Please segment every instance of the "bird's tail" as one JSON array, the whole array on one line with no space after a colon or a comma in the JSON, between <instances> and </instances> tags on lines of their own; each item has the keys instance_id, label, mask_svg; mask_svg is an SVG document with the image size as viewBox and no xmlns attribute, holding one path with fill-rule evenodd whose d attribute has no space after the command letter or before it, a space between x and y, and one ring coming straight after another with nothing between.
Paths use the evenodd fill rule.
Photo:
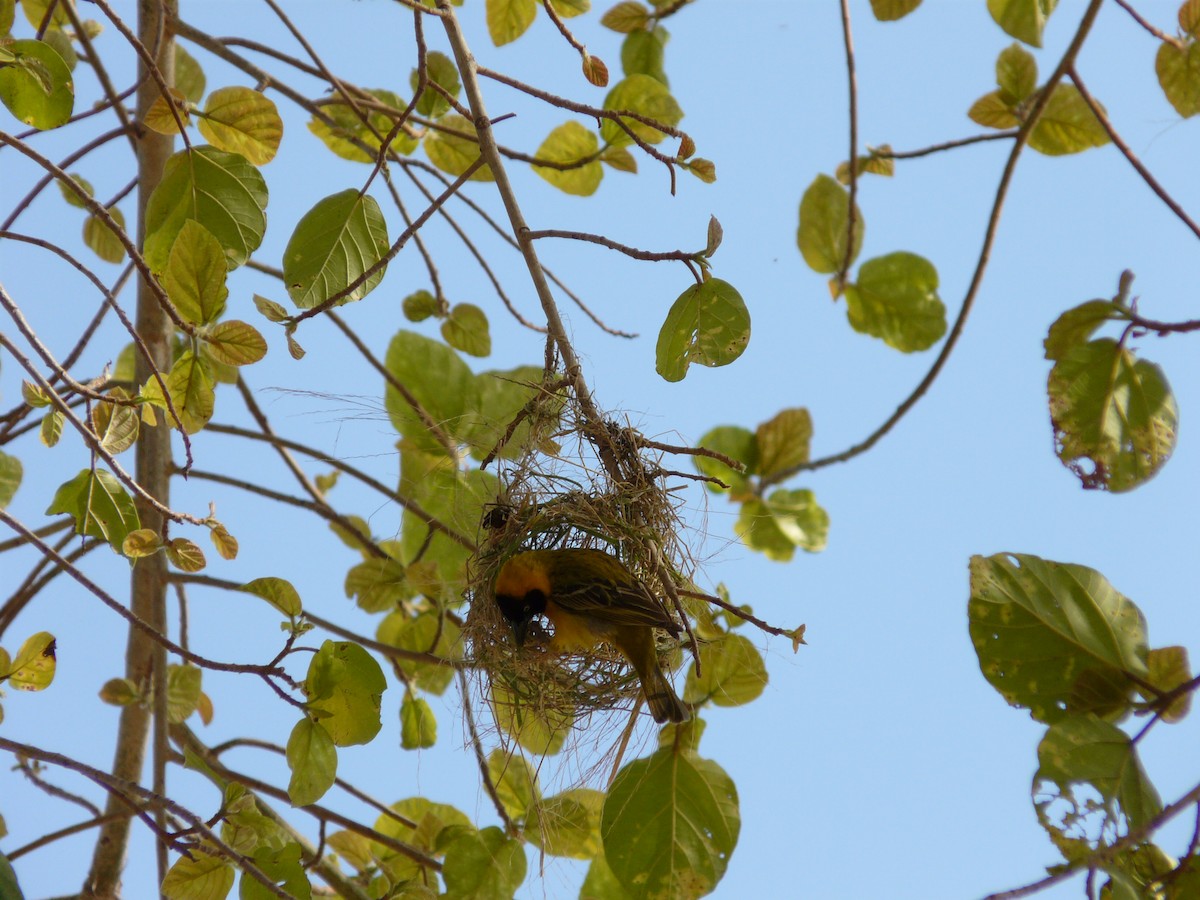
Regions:
<instances>
[{"instance_id":1,"label":"bird's tail","mask_svg":"<svg viewBox=\"0 0 1200 900\"><path fill-rule=\"evenodd\" d=\"M655 721L659 723L669 722L678 723L689 719L689 714L667 678L658 665L654 665L650 671L640 673L643 691L648 707Z\"/></svg>"}]
</instances>

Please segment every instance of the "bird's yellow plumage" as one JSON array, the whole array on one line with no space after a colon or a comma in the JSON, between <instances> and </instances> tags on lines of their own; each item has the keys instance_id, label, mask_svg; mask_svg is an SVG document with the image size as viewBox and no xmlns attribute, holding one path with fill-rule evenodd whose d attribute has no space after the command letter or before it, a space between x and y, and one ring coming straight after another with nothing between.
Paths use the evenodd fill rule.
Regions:
<instances>
[{"instance_id":1,"label":"bird's yellow plumage","mask_svg":"<svg viewBox=\"0 0 1200 900\"><path fill-rule=\"evenodd\" d=\"M523 644L530 622L543 614L555 629L550 648L559 652L591 648L602 641L613 645L627 658L639 676L648 707L657 722L681 722L689 716L658 662L653 629L658 627L676 636L681 630L643 583L615 557L595 549L570 548L553 550L531 550L514 555L502 565L496 579L494 594L501 612L512 627L518 644Z\"/></svg>"}]
</instances>

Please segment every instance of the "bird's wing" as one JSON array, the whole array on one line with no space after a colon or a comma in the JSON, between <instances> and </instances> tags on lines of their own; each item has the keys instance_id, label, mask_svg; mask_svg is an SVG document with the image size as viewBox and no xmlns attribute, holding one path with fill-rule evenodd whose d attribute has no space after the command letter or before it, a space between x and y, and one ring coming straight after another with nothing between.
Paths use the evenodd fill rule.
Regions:
<instances>
[{"instance_id":1,"label":"bird's wing","mask_svg":"<svg viewBox=\"0 0 1200 900\"><path fill-rule=\"evenodd\" d=\"M555 591L554 601L567 612L596 618L617 625L634 625L663 628L672 634L678 634L680 629L661 606L642 585L625 585L604 581L597 581L570 591Z\"/></svg>"}]
</instances>

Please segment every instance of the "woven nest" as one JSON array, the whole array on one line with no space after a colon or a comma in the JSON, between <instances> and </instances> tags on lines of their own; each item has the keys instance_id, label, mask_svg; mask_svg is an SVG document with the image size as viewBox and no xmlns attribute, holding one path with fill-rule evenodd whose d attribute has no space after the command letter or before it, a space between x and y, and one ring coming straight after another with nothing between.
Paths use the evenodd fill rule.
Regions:
<instances>
[{"instance_id":1,"label":"woven nest","mask_svg":"<svg viewBox=\"0 0 1200 900\"><path fill-rule=\"evenodd\" d=\"M555 731L593 713L632 708L641 696L638 678L622 654L605 643L587 651L564 654L547 650L551 635L546 623L533 622L524 646L517 648L512 631L495 602L493 586L499 569L511 556L529 549L591 548L613 554L646 585L673 618L679 618L658 573L684 571L685 553L677 537L678 519L673 498L651 474L655 469L633 453L631 441L622 443L622 470L637 472L636 484L614 485L605 474L587 472L587 487L538 466L562 470L563 457L531 456L506 473L506 498L485 513L483 539L469 574L471 603L463 630L468 652L484 682L484 696L491 701L498 726L513 735L529 717L539 719ZM679 641L659 632L660 654L664 662L680 660ZM605 434L625 435L626 430L609 424Z\"/></svg>"}]
</instances>

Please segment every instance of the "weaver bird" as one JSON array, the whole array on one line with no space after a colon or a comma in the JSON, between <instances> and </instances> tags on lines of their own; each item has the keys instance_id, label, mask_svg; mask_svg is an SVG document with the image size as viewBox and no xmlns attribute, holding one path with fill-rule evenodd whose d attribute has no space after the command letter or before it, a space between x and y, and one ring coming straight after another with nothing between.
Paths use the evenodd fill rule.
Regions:
<instances>
[{"instance_id":1,"label":"weaver bird","mask_svg":"<svg viewBox=\"0 0 1200 900\"><path fill-rule=\"evenodd\" d=\"M596 549L569 548L525 551L514 555L501 566L495 582L495 596L499 609L512 628L517 645L523 645L532 619L545 614L554 628L550 649L558 652L590 648L603 641L611 644L625 656L639 677L647 705L656 722L682 722L689 716L659 664L654 636L656 626L677 637L681 630L638 578L613 556Z\"/></svg>"}]
</instances>

